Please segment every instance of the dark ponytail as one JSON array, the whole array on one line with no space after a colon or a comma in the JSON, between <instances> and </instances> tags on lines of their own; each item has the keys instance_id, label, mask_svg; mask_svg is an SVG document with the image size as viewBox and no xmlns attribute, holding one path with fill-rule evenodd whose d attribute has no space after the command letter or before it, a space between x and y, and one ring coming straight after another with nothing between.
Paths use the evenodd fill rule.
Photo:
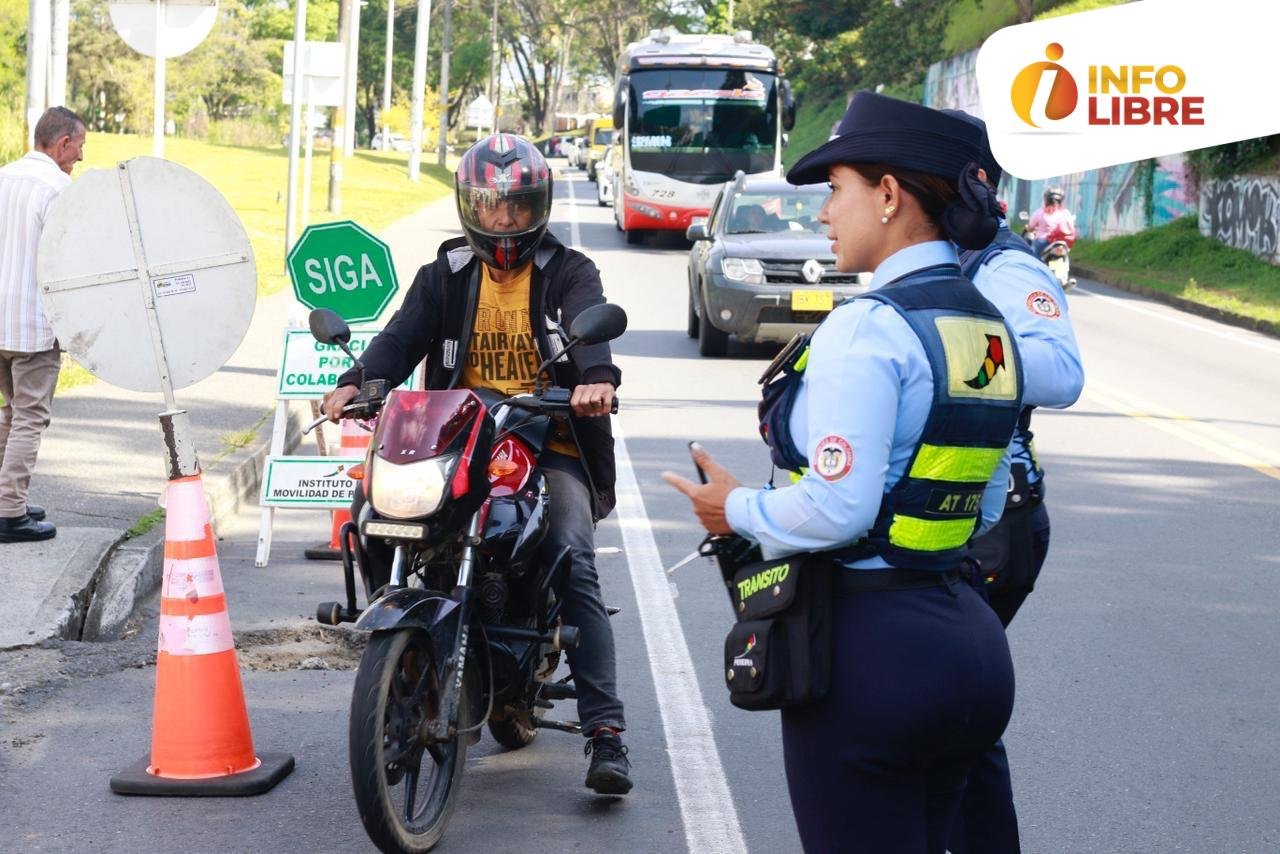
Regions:
<instances>
[{"instance_id":1,"label":"dark ponytail","mask_svg":"<svg viewBox=\"0 0 1280 854\"><path fill-rule=\"evenodd\" d=\"M978 163L970 162L962 171L957 181L959 203L951 203L943 212L941 224L948 237L962 249L975 250L986 248L996 236L1001 214L998 201L992 188L978 177Z\"/></svg>"}]
</instances>

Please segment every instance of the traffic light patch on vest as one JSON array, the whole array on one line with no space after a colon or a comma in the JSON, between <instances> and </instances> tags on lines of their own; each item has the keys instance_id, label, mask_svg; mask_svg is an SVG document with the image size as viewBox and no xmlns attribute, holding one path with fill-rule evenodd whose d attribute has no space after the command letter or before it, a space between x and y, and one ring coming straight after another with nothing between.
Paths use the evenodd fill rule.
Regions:
<instances>
[{"instance_id":1,"label":"traffic light patch on vest","mask_svg":"<svg viewBox=\"0 0 1280 854\"><path fill-rule=\"evenodd\" d=\"M1016 400L1019 393L1014 351L1008 344L1006 328L1002 322L975 317L943 316L934 320L944 351L946 361L947 393L954 398L978 398L990 400Z\"/></svg>"}]
</instances>

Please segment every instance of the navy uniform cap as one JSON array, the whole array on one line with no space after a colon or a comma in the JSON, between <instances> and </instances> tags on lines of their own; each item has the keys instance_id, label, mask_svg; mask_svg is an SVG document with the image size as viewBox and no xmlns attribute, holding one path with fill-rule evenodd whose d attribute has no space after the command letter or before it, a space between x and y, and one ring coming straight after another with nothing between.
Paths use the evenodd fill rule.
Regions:
<instances>
[{"instance_id":1,"label":"navy uniform cap","mask_svg":"<svg viewBox=\"0 0 1280 854\"><path fill-rule=\"evenodd\" d=\"M984 164L985 132L969 122L934 109L860 90L854 97L837 130L838 136L801 158L787 173L787 181L796 185L819 183L827 180L829 167L840 164L878 163L940 177L955 182L968 163Z\"/></svg>"},{"instance_id":2,"label":"navy uniform cap","mask_svg":"<svg viewBox=\"0 0 1280 854\"><path fill-rule=\"evenodd\" d=\"M991 150L985 122L980 118L961 110L943 109L942 113L949 116L953 116L969 123L980 129L983 136L983 158L978 161L980 166L985 170L992 185L997 185L1002 177L1003 170Z\"/></svg>"}]
</instances>

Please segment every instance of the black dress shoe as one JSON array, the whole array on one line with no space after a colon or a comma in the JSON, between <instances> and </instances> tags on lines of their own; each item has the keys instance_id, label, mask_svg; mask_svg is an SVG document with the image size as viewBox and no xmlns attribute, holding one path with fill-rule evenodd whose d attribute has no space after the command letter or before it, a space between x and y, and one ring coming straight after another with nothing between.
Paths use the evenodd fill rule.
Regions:
<instances>
[{"instance_id":1,"label":"black dress shoe","mask_svg":"<svg viewBox=\"0 0 1280 854\"><path fill-rule=\"evenodd\" d=\"M0 542L25 542L46 540L53 538L56 534L56 528L52 523L34 520L29 514L18 517L10 518L0 518Z\"/></svg>"},{"instance_id":2,"label":"black dress shoe","mask_svg":"<svg viewBox=\"0 0 1280 854\"><path fill-rule=\"evenodd\" d=\"M46 517L46 512L44 508L33 504L27 504L27 515L32 519L38 521L43 521Z\"/></svg>"}]
</instances>

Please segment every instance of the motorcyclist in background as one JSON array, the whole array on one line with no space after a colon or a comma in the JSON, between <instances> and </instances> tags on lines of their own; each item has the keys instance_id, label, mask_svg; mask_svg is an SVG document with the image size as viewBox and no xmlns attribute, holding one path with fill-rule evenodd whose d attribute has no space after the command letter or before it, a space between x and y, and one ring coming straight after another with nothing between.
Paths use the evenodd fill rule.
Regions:
<instances>
[{"instance_id":1,"label":"motorcyclist in background","mask_svg":"<svg viewBox=\"0 0 1280 854\"><path fill-rule=\"evenodd\" d=\"M1074 214L1064 205L1064 191L1059 187L1050 187L1045 190L1043 197L1044 204L1032 214L1027 224L1028 229L1033 231L1033 249L1037 257L1043 257L1043 253L1050 243L1056 240L1064 240L1069 246L1074 243L1076 231Z\"/></svg>"}]
</instances>

